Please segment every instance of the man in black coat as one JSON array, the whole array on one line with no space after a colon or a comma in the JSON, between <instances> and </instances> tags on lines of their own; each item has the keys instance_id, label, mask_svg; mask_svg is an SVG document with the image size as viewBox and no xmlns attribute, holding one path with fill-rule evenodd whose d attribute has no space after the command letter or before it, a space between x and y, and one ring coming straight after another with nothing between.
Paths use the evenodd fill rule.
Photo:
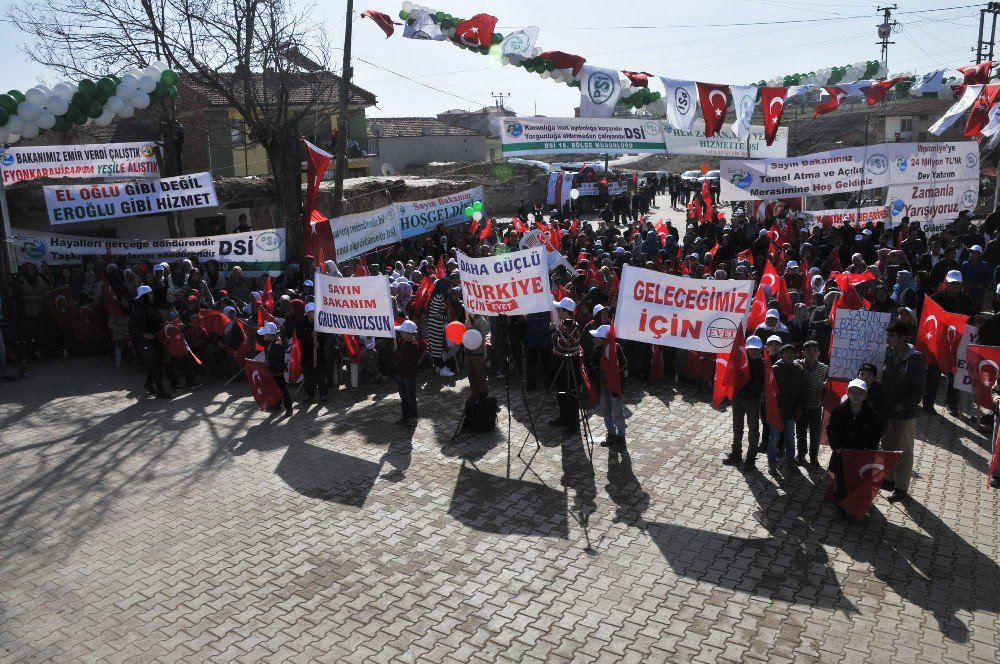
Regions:
<instances>
[{"instance_id":1,"label":"man in black coat","mask_svg":"<svg viewBox=\"0 0 1000 664\"><path fill-rule=\"evenodd\" d=\"M828 442L833 453L831 459L829 471L835 476L835 499L839 503L846 495L843 460L841 453L844 449L865 450L877 450L886 423L867 400L868 387L862 379L854 379L849 383L847 393L848 399L833 409L827 427Z\"/></svg>"},{"instance_id":2,"label":"man in black coat","mask_svg":"<svg viewBox=\"0 0 1000 664\"><path fill-rule=\"evenodd\" d=\"M763 343L759 337L751 336L746 341L745 351L750 372L750 379L735 396L732 401L733 425L733 440L731 452L723 461L724 465L738 466L742 459L742 441L744 429L744 419L749 427L749 446L744 467L748 470L756 470L755 459L759 449L760 437L760 415L761 397L763 393L764 371L762 353ZM720 376L715 380L722 380Z\"/></svg>"}]
</instances>

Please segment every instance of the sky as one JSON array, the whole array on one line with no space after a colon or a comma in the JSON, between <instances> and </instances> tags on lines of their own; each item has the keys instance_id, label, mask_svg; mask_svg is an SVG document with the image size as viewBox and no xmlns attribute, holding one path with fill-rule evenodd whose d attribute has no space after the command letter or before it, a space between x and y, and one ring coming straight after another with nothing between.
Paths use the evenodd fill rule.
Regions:
<instances>
[{"instance_id":1,"label":"sky","mask_svg":"<svg viewBox=\"0 0 1000 664\"><path fill-rule=\"evenodd\" d=\"M690 2L635 0L626 3L519 0L435 0L434 8L464 18L481 11L498 17L497 31L506 33L531 24L540 27L537 47L582 55L590 65L649 72L658 76L718 83L745 84L799 72L880 59L875 26L883 20L873 4L858 2L801 2L793 0L731 0ZM572 116L580 91L446 43L403 39L401 25L389 40L370 20L357 18L363 9L375 9L396 17L403 3L384 0L359 0L356 4L353 36L354 82L377 95L378 107L367 109L370 117L429 116L452 108L475 109L495 103L492 94L504 92L506 107L524 115ZM892 73L917 72L974 62L981 3L896 0L899 8L892 16L901 23L889 49L889 68ZM28 61L20 49L28 38L6 19L10 0L0 0L0 61L6 63L0 89L24 89L41 82L51 84L60 80L56 74ZM311 18L325 28L330 41L331 69L341 70L346 1L335 0L311 5ZM292 0L304 8L307 0Z\"/></svg>"}]
</instances>

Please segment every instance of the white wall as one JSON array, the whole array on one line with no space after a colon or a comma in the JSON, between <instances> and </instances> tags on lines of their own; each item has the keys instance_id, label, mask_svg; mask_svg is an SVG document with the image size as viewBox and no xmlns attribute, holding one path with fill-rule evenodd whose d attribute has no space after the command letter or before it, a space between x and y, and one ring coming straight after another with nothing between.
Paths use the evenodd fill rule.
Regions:
<instances>
[{"instance_id":1,"label":"white wall","mask_svg":"<svg viewBox=\"0 0 1000 664\"><path fill-rule=\"evenodd\" d=\"M374 175L380 175L382 164L391 163L397 173L404 173L407 165L423 165L433 162L453 162L478 163L488 160L485 136L462 136L448 135L446 136L429 136L394 138L379 138L379 155L373 157L370 172Z\"/></svg>"}]
</instances>

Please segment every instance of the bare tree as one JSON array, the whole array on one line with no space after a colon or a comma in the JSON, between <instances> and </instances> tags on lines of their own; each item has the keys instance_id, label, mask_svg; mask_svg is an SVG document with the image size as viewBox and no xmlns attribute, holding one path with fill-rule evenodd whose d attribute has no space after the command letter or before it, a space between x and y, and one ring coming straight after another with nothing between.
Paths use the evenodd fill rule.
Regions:
<instances>
[{"instance_id":1,"label":"bare tree","mask_svg":"<svg viewBox=\"0 0 1000 664\"><path fill-rule=\"evenodd\" d=\"M290 255L297 254L301 243L301 131L318 117L335 111L337 81L326 69L327 57L324 32L309 20L309 10L295 12L287 0L41 0L9 10L12 20L35 39L25 51L31 59L65 74L98 76L162 59L181 75L181 96L187 86L219 95L244 118L246 131L265 148L274 178L276 203L286 231ZM176 110L172 107L166 110L172 125ZM167 151L167 166L177 157Z\"/></svg>"}]
</instances>

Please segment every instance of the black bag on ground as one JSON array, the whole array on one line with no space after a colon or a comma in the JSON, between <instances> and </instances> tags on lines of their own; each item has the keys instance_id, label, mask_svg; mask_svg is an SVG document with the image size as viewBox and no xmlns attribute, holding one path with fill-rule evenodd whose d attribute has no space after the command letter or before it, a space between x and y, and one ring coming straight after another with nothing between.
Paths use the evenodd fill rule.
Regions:
<instances>
[{"instance_id":1,"label":"black bag on ground","mask_svg":"<svg viewBox=\"0 0 1000 664\"><path fill-rule=\"evenodd\" d=\"M467 399L465 405L463 431L468 431L474 433L484 433L496 428L497 416L499 409L497 399L489 396L474 396Z\"/></svg>"}]
</instances>

